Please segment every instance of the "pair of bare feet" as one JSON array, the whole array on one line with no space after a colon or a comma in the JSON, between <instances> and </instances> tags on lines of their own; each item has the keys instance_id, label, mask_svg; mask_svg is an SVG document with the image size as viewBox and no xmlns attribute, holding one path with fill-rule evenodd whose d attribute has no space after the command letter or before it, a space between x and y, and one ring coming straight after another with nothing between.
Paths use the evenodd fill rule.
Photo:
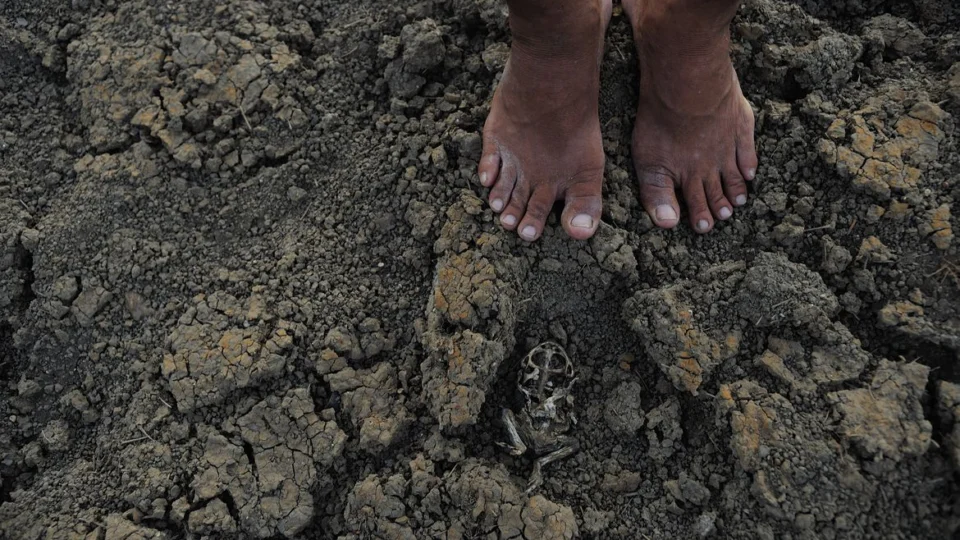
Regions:
<instances>
[{"instance_id":1,"label":"pair of bare feet","mask_svg":"<svg viewBox=\"0 0 960 540\"><path fill-rule=\"evenodd\" d=\"M491 188L489 202L504 228L516 231L526 242L538 240L556 200L565 200L561 224L574 239L587 239L595 233L601 218L604 157L598 113L599 75L605 31L612 15L612 0L508 0L514 45L484 127L483 151L478 170L481 185ZM621 0L632 25L640 63L640 96L632 147L643 206L657 226L670 229L679 223L681 209L675 192L681 192L691 227L702 234L711 231L716 220L728 220L747 199L746 181L754 179L757 166L753 111L743 95L729 56L729 27L740 0Z\"/></svg>"}]
</instances>

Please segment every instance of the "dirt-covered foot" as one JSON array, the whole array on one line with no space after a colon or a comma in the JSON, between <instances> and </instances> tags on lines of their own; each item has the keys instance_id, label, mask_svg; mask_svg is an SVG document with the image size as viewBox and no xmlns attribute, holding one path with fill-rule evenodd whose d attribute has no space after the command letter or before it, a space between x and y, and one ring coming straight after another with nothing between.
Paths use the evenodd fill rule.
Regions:
<instances>
[{"instance_id":1,"label":"dirt-covered foot","mask_svg":"<svg viewBox=\"0 0 960 540\"><path fill-rule=\"evenodd\" d=\"M510 57L484 127L483 153L478 170L481 185L492 187L489 199L492 209L500 214L501 225L508 230L517 230L522 240L533 241L541 236L548 215L555 201L565 199L562 223L568 234L575 239L587 239L595 233L601 217L601 194L604 160L598 112L599 68L604 32L611 16L612 0L510 0L509 5L513 43Z\"/></svg>"},{"instance_id":2,"label":"dirt-covered foot","mask_svg":"<svg viewBox=\"0 0 960 540\"><path fill-rule=\"evenodd\" d=\"M732 216L734 208L744 205L747 199L746 180L753 180L756 173L757 159L754 144L754 117L751 107L744 97L729 55L730 25L740 0L623 0L625 9L633 25L641 70L639 107L633 136L633 156L639 180L641 201L656 225L672 229L679 221L680 212L675 189L682 191L691 225L700 234L711 231L716 219L725 220Z\"/></svg>"}]
</instances>

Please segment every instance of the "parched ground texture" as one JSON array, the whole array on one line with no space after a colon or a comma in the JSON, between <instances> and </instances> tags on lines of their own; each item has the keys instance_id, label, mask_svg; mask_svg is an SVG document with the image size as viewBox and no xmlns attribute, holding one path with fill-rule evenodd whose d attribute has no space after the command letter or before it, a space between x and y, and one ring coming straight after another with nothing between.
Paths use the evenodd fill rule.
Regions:
<instances>
[{"instance_id":1,"label":"parched ground texture","mask_svg":"<svg viewBox=\"0 0 960 540\"><path fill-rule=\"evenodd\" d=\"M17 539L264 538L951 538L960 527L960 244L955 238L960 190L960 6L950 0L746 0L734 24L734 59L757 115L761 164L748 207L708 236L654 229L638 204L629 150L637 84L630 28L618 8L606 40L601 111L606 159L604 224L591 242L570 242L553 217L541 242L528 246L497 227L474 178L486 106L509 52L504 7L498 0L226 0L6 0L0 11L0 537ZM563 343L579 367L577 456L548 467L543 489L527 497L522 488L532 462L500 450L499 410L508 401L516 359L545 338Z\"/></svg>"}]
</instances>

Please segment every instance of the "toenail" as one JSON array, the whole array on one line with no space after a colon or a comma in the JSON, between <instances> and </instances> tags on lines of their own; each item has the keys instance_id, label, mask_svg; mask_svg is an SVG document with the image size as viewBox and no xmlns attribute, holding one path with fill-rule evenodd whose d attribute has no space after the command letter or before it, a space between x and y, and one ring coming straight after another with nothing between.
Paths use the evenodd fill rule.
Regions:
<instances>
[{"instance_id":1,"label":"toenail","mask_svg":"<svg viewBox=\"0 0 960 540\"><path fill-rule=\"evenodd\" d=\"M737 196L735 201L738 206L742 206L746 203L747 199L746 195L741 195Z\"/></svg>"},{"instance_id":2,"label":"toenail","mask_svg":"<svg viewBox=\"0 0 960 540\"><path fill-rule=\"evenodd\" d=\"M536 228L532 226L527 226L522 229L520 234L524 239L528 240L532 240L536 235Z\"/></svg>"},{"instance_id":3,"label":"toenail","mask_svg":"<svg viewBox=\"0 0 960 540\"><path fill-rule=\"evenodd\" d=\"M495 199L491 201L491 207L494 211L498 212L502 210L503 208L503 201L499 199Z\"/></svg>"},{"instance_id":4,"label":"toenail","mask_svg":"<svg viewBox=\"0 0 960 540\"><path fill-rule=\"evenodd\" d=\"M675 211L671 206L666 205L662 205L657 207L655 213L657 221L663 222L664 221L673 221L677 219L677 215Z\"/></svg>"},{"instance_id":5,"label":"toenail","mask_svg":"<svg viewBox=\"0 0 960 540\"><path fill-rule=\"evenodd\" d=\"M482 172L479 177L481 185L486 186L487 186L488 176L487 172Z\"/></svg>"},{"instance_id":6,"label":"toenail","mask_svg":"<svg viewBox=\"0 0 960 540\"><path fill-rule=\"evenodd\" d=\"M749 180L753 180L755 178L756 174L756 169L749 169L747 172L747 176Z\"/></svg>"},{"instance_id":7,"label":"toenail","mask_svg":"<svg viewBox=\"0 0 960 540\"><path fill-rule=\"evenodd\" d=\"M516 217L512 215L506 215L501 218L501 220L504 224L508 226L512 226L516 224Z\"/></svg>"},{"instance_id":8,"label":"toenail","mask_svg":"<svg viewBox=\"0 0 960 540\"><path fill-rule=\"evenodd\" d=\"M727 219L731 217L732 213L731 209L726 207L722 207L719 212L719 215L721 219Z\"/></svg>"},{"instance_id":9,"label":"toenail","mask_svg":"<svg viewBox=\"0 0 960 540\"><path fill-rule=\"evenodd\" d=\"M571 219L571 225L576 228L591 229L593 226L593 221L592 217L586 214L580 214Z\"/></svg>"},{"instance_id":10,"label":"toenail","mask_svg":"<svg viewBox=\"0 0 960 540\"><path fill-rule=\"evenodd\" d=\"M708 229L709 225L708 221L704 220L699 220L697 224L697 226L698 230L702 231L706 231Z\"/></svg>"}]
</instances>

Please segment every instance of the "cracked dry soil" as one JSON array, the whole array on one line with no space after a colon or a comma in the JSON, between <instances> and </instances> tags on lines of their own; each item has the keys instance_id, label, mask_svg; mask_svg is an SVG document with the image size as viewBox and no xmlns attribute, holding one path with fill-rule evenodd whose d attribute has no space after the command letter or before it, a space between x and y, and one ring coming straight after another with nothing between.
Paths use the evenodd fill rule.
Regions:
<instances>
[{"instance_id":1,"label":"cracked dry soil","mask_svg":"<svg viewBox=\"0 0 960 540\"><path fill-rule=\"evenodd\" d=\"M541 242L528 246L497 227L474 178L487 104L509 52L503 6L498 0L299 1L8 0L0 3L0 532L3 538L736 538L741 539L952 538L960 526L960 253L955 235L960 188L960 8L949 0L850 1L746 0L734 24L734 60L758 117L760 169L746 208L709 235L656 230L639 207L628 148L637 86L630 28L618 10L607 37L601 105L605 152L604 223L590 242L569 242L553 216ZM530 498L522 493L530 457L512 458L497 448L499 409L510 401L513 367L525 352L547 338L562 343L577 363L578 455L547 467L545 486Z\"/></svg>"}]
</instances>

